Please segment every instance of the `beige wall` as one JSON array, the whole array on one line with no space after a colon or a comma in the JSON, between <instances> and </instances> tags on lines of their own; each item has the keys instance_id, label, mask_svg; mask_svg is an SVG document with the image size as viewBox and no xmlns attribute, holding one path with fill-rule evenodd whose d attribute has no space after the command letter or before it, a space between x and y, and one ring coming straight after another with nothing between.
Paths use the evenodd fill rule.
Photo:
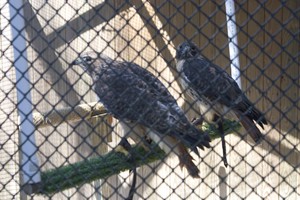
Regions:
<instances>
[{"instance_id":1,"label":"beige wall","mask_svg":"<svg viewBox=\"0 0 300 200\"><path fill-rule=\"evenodd\" d=\"M236 4L237 13L236 17L239 28L238 35L242 76L242 86L248 97L265 113L270 125L263 131L266 140L255 146L251 140L243 141L236 135L227 136L229 167L225 169L221 161L221 146L219 140L213 142L214 148L201 153L200 160L193 154L201 172L201 179L197 180L187 176L187 172L180 169L176 158L167 158L162 162L139 168L138 193L141 197L151 199L213 199L228 196L228 199L280 199L284 197L295 200L300 192L299 187L300 172L298 167L300 163L299 146L299 47L299 16L292 15L292 10L300 7L299 1L286 1L283 8L279 1L269 1L262 6L252 1L248 3ZM25 8L25 16L28 20L26 32L29 43L28 52L31 70L31 80L33 84L32 97L36 111L43 112L63 107L96 100L95 96L88 85L91 81L85 76L80 80L78 73L83 72L78 68L70 69L69 64L80 52L90 50L103 51L113 58L136 62L158 76L178 100L179 104L188 109L183 100L180 88L175 80L177 76L174 70L174 47L186 39L191 39L200 46L204 55L228 71L230 64L227 45L225 8L222 1L211 2L199 1L184 3L180 1L173 1L166 3L162 1L132 1L126 4L122 0L101 2L97 1L74 1L62 2L53 0L46 3L32 0ZM93 139L98 133L89 134L90 129L85 122L81 124L75 123L40 129L36 133L37 143L40 147L39 157L43 170L78 161L91 156L93 152L91 146L99 144L99 140ZM126 172L102 182L102 194L113 199L123 199L120 195L128 194L128 186L123 179L130 174ZM94 193L93 187L101 182L84 185L77 193L75 188L56 195L55 198L64 198L75 194L74 198L80 199L85 195L95 199L99 198L99 193ZM109 143L108 147L101 146L100 153L116 145L122 132L117 125L112 134L112 140L105 138ZM103 126L99 132L106 137L110 130ZM188 112L189 117L194 117L196 113ZM184 15L191 16L190 21ZM34 197L39 200L45 197ZM155 167L154 173L150 168ZM117 124L116 119L112 124Z\"/></svg>"}]
</instances>

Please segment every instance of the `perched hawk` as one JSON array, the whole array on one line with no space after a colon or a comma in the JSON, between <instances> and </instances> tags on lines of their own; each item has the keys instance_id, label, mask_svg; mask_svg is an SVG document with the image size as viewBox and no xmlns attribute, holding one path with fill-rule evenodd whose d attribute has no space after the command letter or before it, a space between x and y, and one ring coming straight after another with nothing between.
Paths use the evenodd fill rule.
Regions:
<instances>
[{"instance_id":1,"label":"perched hawk","mask_svg":"<svg viewBox=\"0 0 300 200\"><path fill-rule=\"evenodd\" d=\"M119 119L120 123L126 131L128 136L132 138L138 145L145 136L156 142L167 154L173 150L179 158L181 168L186 167L190 175L194 177L199 177L199 170L193 162L191 157L187 150L189 148L199 155L197 148L203 149L204 147L209 147L210 137L206 134L198 130L187 119L173 97L159 80L149 72L136 64L128 62L118 62L102 54L93 52L89 52L82 55L71 64L75 65L79 65L93 78L93 88L100 100L107 109L115 118Z\"/></svg>"},{"instance_id":2,"label":"perched hawk","mask_svg":"<svg viewBox=\"0 0 300 200\"><path fill-rule=\"evenodd\" d=\"M201 55L199 50L195 44L188 42L184 42L177 47L176 52L176 58L177 62L176 67L179 74L179 81L183 88L192 99L196 101L196 103L200 108L201 113L206 120L210 122L218 120L218 119L227 118L233 119L239 121L247 131L255 142L259 142L262 137L262 134L256 126L253 121L256 121L263 129L263 125L268 123L260 111L254 107L254 106L240 89L236 83L226 71L216 65L215 65ZM224 152L223 159L226 166L226 156L225 143L223 139L223 148ZM221 132L224 138L224 132L222 127L222 123L218 123Z\"/></svg>"}]
</instances>

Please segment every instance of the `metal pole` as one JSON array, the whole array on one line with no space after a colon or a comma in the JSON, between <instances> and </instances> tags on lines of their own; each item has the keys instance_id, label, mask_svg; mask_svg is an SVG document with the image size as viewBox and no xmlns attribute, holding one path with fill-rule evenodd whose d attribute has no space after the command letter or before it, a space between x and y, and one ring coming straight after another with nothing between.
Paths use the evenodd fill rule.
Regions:
<instances>
[{"instance_id":1,"label":"metal pole","mask_svg":"<svg viewBox=\"0 0 300 200\"><path fill-rule=\"evenodd\" d=\"M14 65L16 73L17 104L19 117L21 156L21 166L23 181L24 184L31 184L40 182L40 177L39 164L36 155L38 148L36 147L34 134L35 128L33 123L32 110L31 96L30 91L31 85L29 80L28 69L27 55L26 51L25 28L23 9L23 5L22 0L10 0L9 3L10 17L10 21L12 33L12 41L14 57Z\"/></svg>"},{"instance_id":2,"label":"metal pole","mask_svg":"<svg viewBox=\"0 0 300 200\"><path fill-rule=\"evenodd\" d=\"M229 44L229 54L231 62L231 74L232 78L236 81L240 88L241 88L240 68L239 55L238 43L237 32L236 22L235 13L235 7L234 0L226 0L225 5L226 9L227 27L228 36Z\"/></svg>"}]
</instances>

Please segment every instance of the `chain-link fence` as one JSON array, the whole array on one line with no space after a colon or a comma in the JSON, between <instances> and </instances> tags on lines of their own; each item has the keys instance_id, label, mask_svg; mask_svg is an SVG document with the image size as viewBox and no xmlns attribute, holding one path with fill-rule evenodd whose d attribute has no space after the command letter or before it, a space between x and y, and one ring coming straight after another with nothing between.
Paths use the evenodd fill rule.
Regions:
<instances>
[{"instance_id":1,"label":"chain-link fence","mask_svg":"<svg viewBox=\"0 0 300 200\"><path fill-rule=\"evenodd\" d=\"M295 0L279 1L207 1L203 0L187 1L109 1L85 0L72 1L0 1L1 49L1 80L0 95L1 111L0 152L1 162L0 199L126 199L132 189L133 199L300 199L300 152L299 131L300 117L299 18L300 2ZM254 107L261 111L268 123L263 129L256 124L263 136L259 143L253 142L247 131L236 123L226 121L227 116L219 110L225 106L234 111L234 105L241 97L228 89L219 91L227 82L212 63L216 64L236 78L243 92L253 104L236 110L234 119L245 125L245 116L262 123L262 115L257 119L250 113ZM200 157L192 152L186 153L186 148L197 144L197 138L176 137L178 126L185 134L196 126L194 118L201 118L199 103L207 100L216 114L222 113L219 118L225 120L222 131L220 123L208 118L197 126L198 131L204 130L212 136L211 148L199 149ZM186 62L185 66L196 65L195 71L178 71L178 65L195 54L190 52L179 57L179 45L185 41L193 42L211 63L201 64L200 60ZM128 136L128 132L134 133L141 141L136 148L134 136L128 138L133 147L125 150L118 145L121 138ZM219 134L231 132L225 137L228 167L224 167L221 140ZM93 80L89 75L90 67L107 66L100 74L92 74ZM195 165L200 177L194 179L186 168L191 165ZM169 148L172 153L162 151L157 147L157 143L172 144ZM177 121L164 130L162 123L172 119ZM86 68L71 64L75 59L82 62ZM153 77L139 68L134 68L132 62L152 73ZM99 59L103 54L109 57L101 65ZM208 71L199 73L197 67L208 67ZM201 85L207 86L208 90L197 91ZM86 57L83 52L96 52ZM173 111L178 103L179 111ZM211 77L212 82L203 82ZM198 72L201 76L193 78ZM179 114L183 109L185 116ZM153 117L147 119L147 113ZM239 87L231 82L231 86ZM180 164L186 165L181 169Z\"/></svg>"}]
</instances>

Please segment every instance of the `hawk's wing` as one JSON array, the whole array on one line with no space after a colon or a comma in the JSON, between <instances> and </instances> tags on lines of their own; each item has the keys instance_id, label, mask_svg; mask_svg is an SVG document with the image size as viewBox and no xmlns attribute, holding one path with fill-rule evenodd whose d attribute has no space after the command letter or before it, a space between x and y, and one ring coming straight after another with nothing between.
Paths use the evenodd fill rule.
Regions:
<instances>
[{"instance_id":1,"label":"hawk's wing","mask_svg":"<svg viewBox=\"0 0 300 200\"><path fill-rule=\"evenodd\" d=\"M173 96L170 94L168 90L162 83L158 78L151 73L145 69L141 67L136 64L132 63L122 63L128 66L133 73L137 75L141 79L148 85L150 90L155 94L160 101L169 104L173 104L177 106L177 103Z\"/></svg>"},{"instance_id":2,"label":"hawk's wing","mask_svg":"<svg viewBox=\"0 0 300 200\"><path fill-rule=\"evenodd\" d=\"M207 102L212 105L216 103L219 103L227 107L244 113L252 119L257 121L260 119L264 124L267 121L263 118L261 113L257 110L243 93L240 89L237 84L232 77L230 77L228 73L217 65L215 65L204 58L198 58L196 59L189 59L185 61L183 68L182 75L184 79L188 82L192 90L197 94L199 98ZM262 126L261 122L258 123Z\"/></svg>"},{"instance_id":3,"label":"hawk's wing","mask_svg":"<svg viewBox=\"0 0 300 200\"><path fill-rule=\"evenodd\" d=\"M128 64L129 63L118 63L116 62L105 68L99 72L95 87L95 91L102 102L107 108L116 118L139 123L149 128L162 135L167 134L173 136L181 141L190 148L200 139L201 144L197 143L198 147L203 148L203 146L209 146L208 141L210 139L200 135L197 129L189 124L186 118L185 118L172 107L174 106L167 103L171 100L166 101L164 97L170 98L169 94L161 86L158 80L155 80L150 76L148 71L140 72L143 76L140 76L132 71ZM151 83L152 84L148 84L144 77L148 77ZM163 96L160 92L163 91Z\"/></svg>"},{"instance_id":4,"label":"hawk's wing","mask_svg":"<svg viewBox=\"0 0 300 200\"><path fill-rule=\"evenodd\" d=\"M235 82L224 70L213 64L204 59L187 59L184 64L182 74L183 78L188 82L191 87L202 100L206 100L210 102L217 102L228 107L232 107L235 101L240 98L243 94L240 90L238 86Z\"/></svg>"}]
</instances>

